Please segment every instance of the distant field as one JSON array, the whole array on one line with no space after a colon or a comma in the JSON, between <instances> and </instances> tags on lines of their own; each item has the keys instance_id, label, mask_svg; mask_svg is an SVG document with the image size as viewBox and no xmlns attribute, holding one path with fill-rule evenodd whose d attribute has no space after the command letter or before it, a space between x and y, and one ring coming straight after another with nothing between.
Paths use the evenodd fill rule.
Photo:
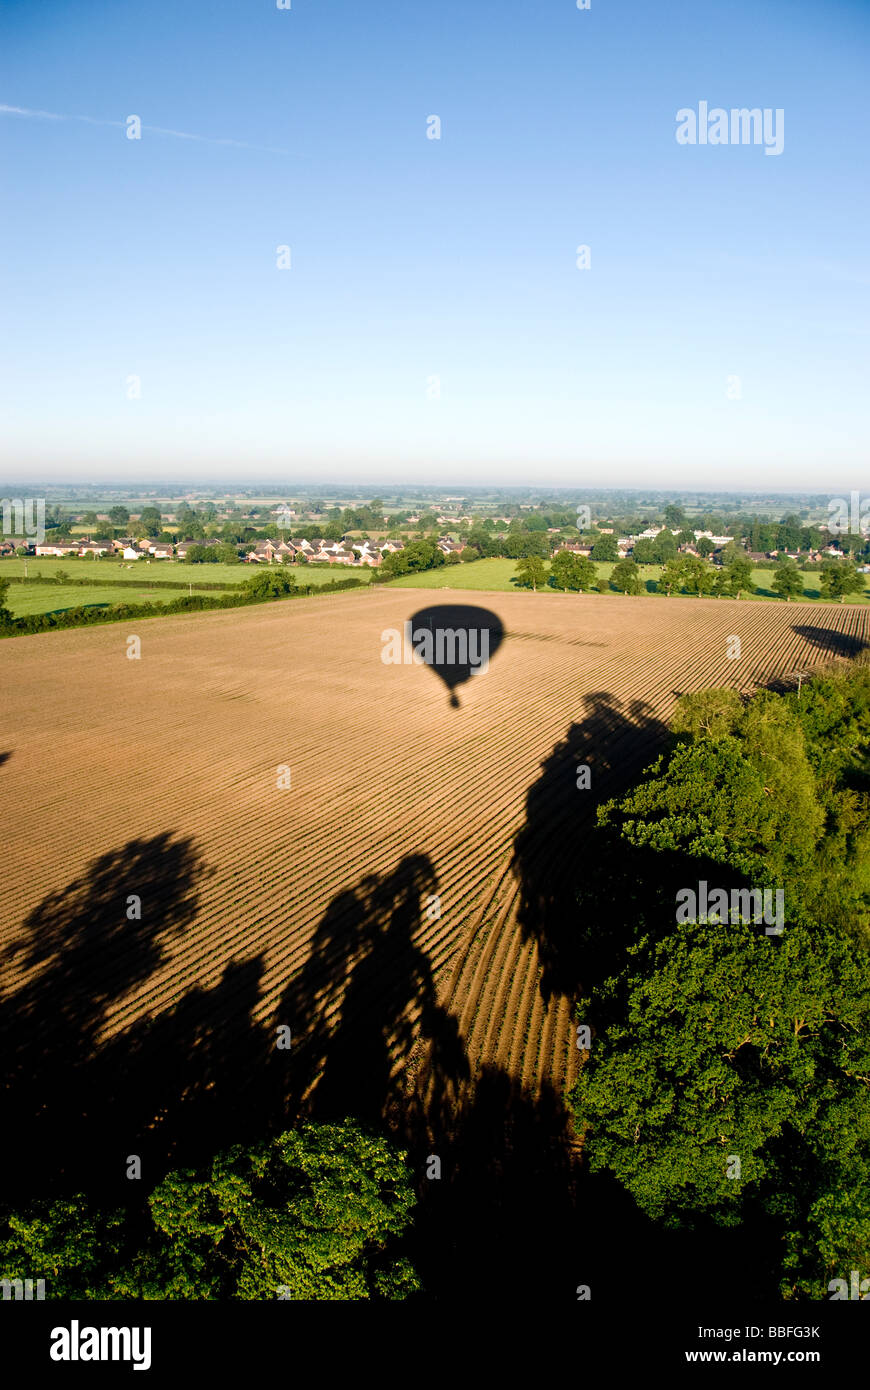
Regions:
<instances>
[{"instance_id":1,"label":"distant field","mask_svg":"<svg viewBox=\"0 0 870 1390\"><path fill-rule=\"evenodd\" d=\"M34 614L92 605L115 605L121 603L150 603L158 606L183 596L184 591L162 590L153 590L131 585L124 588L59 585L55 582L45 583L33 583L10 585L6 602L8 607L16 618ZM212 591L216 598L220 591Z\"/></svg>"},{"instance_id":2,"label":"distant field","mask_svg":"<svg viewBox=\"0 0 870 1390\"><path fill-rule=\"evenodd\" d=\"M102 577L131 582L136 585L170 580L197 583L219 583L230 587L241 583L253 570L253 565L203 564L194 565L176 561L118 561L114 559L88 560L46 557L33 557L25 561L17 558L0 560L0 577L24 576L26 562L28 579L40 575L50 579L61 569L73 579L98 579Z\"/></svg>"},{"instance_id":3,"label":"distant field","mask_svg":"<svg viewBox=\"0 0 870 1390\"><path fill-rule=\"evenodd\" d=\"M404 576L392 582L391 587L508 592L516 591L516 561L496 558L482 560L465 565L447 566L417 574ZM755 598L783 603L770 587L775 572L772 568L755 570L753 577L756 587ZM666 596L657 593L655 586L661 572L660 566L640 566L641 576L647 587L647 592L661 598ZM819 577L817 573L803 574L805 599L820 600ZM608 563L598 562L596 566L598 580L609 579L614 566ZM870 594L866 591L863 595L850 596L848 603L870 603ZM546 586L545 591L551 593L558 592ZM611 591L611 597L622 597Z\"/></svg>"},{"instance_id":4,"label":"distant field","mask_svg":"<svg viewBox=\"0 0 870 1390\"><path fill-rule=\"evenodd\" d=\"M313 564L287 566L288 570L295 578L299 585L320 585L334 580L352 577L361 579L366 583L370 582L371 572L367 567L353 567L341 565ZM253 571L254 566L247 566L245 571Z\"/></svg>"},{"instance_id":5,"label":"distant field","mask_svg":"<svg viewBox=\"0 0 870 1390\"><path fill-rule=\"evenodd\" d=\"M222 563L189 564L177 561L152 561L82 560L63 558L39 557L26 560L28 579L40 574L49 580L61 569L72 578L98 579L102 576L139 585L163 581L220 584L230 588L243 582L260 569L269 567L250 564L233 565ZM371 573L366 569L324 564L320 565L295 565L286 567L299 584L319 585L338 578L358 577L368 582ZM0 577L24 576L25 561L15 558L0 561Z\"/></svg>"}]
</instances>

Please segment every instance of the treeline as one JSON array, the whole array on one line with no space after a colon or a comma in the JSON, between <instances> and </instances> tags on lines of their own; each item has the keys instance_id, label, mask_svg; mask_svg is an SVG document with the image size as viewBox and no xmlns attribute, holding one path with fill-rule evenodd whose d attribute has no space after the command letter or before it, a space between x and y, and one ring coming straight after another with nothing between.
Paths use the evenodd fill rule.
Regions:
<instances>
[{"instance_id":1,"label":"treeline","mask_svg":"<svg viewBox=\"0 0 870 1390\"><path fill-rule=\"evenodd\" d=\"M653 587L658 593L740 598L757 590L753 575L757 567L738 551L719 564L712 565L691 554L675 555L664 564L656 581L645 581L640 565L633 558L618 560L607 579L598 579L598 571L590 558L571 551L559 551L548 568L540 556L531 556L518 563L516 583L519 587L537 589L547 585L565 592L605 592L612 590L628 595L639 595ZM849 596L864 591L865 579L848 560L831 560L820 566L820 593L823 598L842 601ZM780 557L775 564L771 587L773 593L788 601L805 595L802 573L795 562L787 557Z\"/></svg>"},{"instance_id":2,"label":"treeline","mask_svg":"<svg viewBox=\"0 0 870 1390\"><path fill-rule=\"evenodd\" d=\"M747 703L729 689L683 696L674 718L672 743L626 795L600 806L576 882L578 949L589 986L576 1014L586 1041L585 1058L571 1099L590 1170L609 1174L662 1229L696 1230L703 1251L717 1230L736 1228L752 1240L753 1277L786 1298L828 1298L855 1269L870 1272L870 673L865 664L845 673L818 676L790 694L760 693ZM733 909L763 891L780 895L781 921ZM724 890L714 912L700 908L708 889Z\"/></svg>"}]
</instances>

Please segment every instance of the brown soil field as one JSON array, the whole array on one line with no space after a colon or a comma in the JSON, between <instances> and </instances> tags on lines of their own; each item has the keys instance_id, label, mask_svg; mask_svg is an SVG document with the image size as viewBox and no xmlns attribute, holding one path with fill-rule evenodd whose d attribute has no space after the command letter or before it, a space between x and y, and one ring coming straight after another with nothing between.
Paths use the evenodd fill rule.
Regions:
<instances>
[{"instance_id":1,"label":"brown soil field","mask_svg":"<svg viewBox=\"0 0 870 1390\"><path fill-rule=\"evenodd\" d=\"M584 835L599 800L619 789L654 752L679 693L716 684L747 689L856 651L869 638L867 608L672 598L668 601L523 594L468 594L502 621L505 636L488 669L459 688L457 709L432 669L381 662L381 630L400 627L434 597L414 591L384 589L20 638L2 643L6 862L0 902L7 1119L18 1136L6 1182L81 1180L140 1152L155 1171L176 1156L262 1129L266 1119L298 1112L386 1117L406 1135L413 1155L451 1153L455 1171L503 1171L522 1131L570 1167L570 1134L561 1100L576 1063L571 1014L581 980L571 955L571 876L582 866ZM577 763L592 766L592 791L576 789ZM279 1024L293 1032L289 1052L273 1046ZM141 660L126 657L129 634L141 638ZM726 655L730 636L742 639L740 660ZM276 786L281 765L291 768L291 788Z\"/></svg>"}]
</instances>

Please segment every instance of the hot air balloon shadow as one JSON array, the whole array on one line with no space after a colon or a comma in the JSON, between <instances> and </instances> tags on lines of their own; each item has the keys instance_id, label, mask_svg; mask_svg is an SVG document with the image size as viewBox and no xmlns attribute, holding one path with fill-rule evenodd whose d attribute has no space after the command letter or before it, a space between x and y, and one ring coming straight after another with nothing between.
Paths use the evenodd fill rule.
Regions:
<instances>
[{"instance_id":1,"label":"hot air balloon shadow","mask_svg":"<svg viewBox=\"0 0 870 1390\"><path fill-rule=\"evenodd\" d=\"M503 624L496 614L484 608L471 605L448 604L427 607L414 614L408 625L417 661L433 669L450 691L450 707L457 708L461 705L456 690L472 677L485 673L504 636Z\"/></svg>"}]
</instances>

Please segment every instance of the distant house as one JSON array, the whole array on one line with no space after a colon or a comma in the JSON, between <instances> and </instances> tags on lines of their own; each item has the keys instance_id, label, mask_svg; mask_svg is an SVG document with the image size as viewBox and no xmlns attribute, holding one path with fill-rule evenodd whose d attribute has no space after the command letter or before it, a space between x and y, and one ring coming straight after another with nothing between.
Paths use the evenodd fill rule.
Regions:
<instances>
[{"instance_id":1,"label":"distant house","mask_svg":"<svg viewBox=\"0 0 870 1390\"><path fill-rule=\"evenodd\" d=\"M274 560L276 553L276 547L271 540L264 540L256 543L252 550L247 553L245 559L250 562L265 563L270 563Z\"/></svg>"},{"instance_id":2,"label":"distant house","mask_svg":"<svg viewBox=\"0 0 870 1390\"><path fill-rule=\"evenodd\" d=\"M364 566L377 567L381 565L383 557L380 550L370 540L365 540L353 546L353 550L359 550L359 560L354 562Z\"/></svg>"},{"instance_id":3,"label":"distant house","mask_svg":"<svg viewBox=\"0 0 870 1390\"><path fill-rule=\"evenodd\" d=\"M329 543L322 541L317 552L319 557L334 559L340 559L345 562L349 555L351 563L353 558L350 552L342 541L334 541Z\"/></svg>"},{"instance_id":4,"label":"distant house","mask_svg":"<svg viewBox=\"0 0 870 1390\"><path fill-rule=\"evenodd\" d=\"M729 543L733 538L729 536L717 536L708 530L695 530L693 534L696 542L703 538L709 539L715 545L719 547L723 546Z\"/></svg>"},{"instance_id":5,"label":"distant house","mask_svg":"<svg viewBox=\"0 0 870 1390\"><path fill-rule=\"evenodd\" d=\"M203 546L207 548L215 548L223 543L217 538L203 539L192 539L188 538L180 543L176 547L176 555L181 559L185 558L191 547L196 546Z\"/></svg>"},{"instance_id":6,"label":"distant house","mask_svg":"<svg viewBox=\"0 0 870 1390\"><path fill-rule=\"evenodd\" d=\"M441 537L437 543L437 548L445 555L454 554L459 554L464 547L460 544L447 537Z\"/></svg>"},{"instance_id":7,"label":"distant house","mask_svg":"<svg viewBox=\"0 0 870 1390\"><path fill-rule=\"evenodd\" d=\"M298 552L296 547L293 543L282 540L275 548L275 558L284 563L291 563L295 562Z\"/></svg>"},{"instance_id":8,"label":"distant house","mask_svg":"<svg viewBox=\"0 0 870 1390\"><path fill-rule=\"evenodd\" d=\"M93 541L87 540L80 545L78 549L78 555L83 556L88 554L92 554L96 557L113 553L113 544L109 541Z\"/></svg>"},{"instance_id":9,"label":"distant house","mask_svg":"<svg viewBox=\"0 0 870 1390\"><path fill-rule=\"evenodd\" d=\"M391 554L403 551L405 547L403 542L394 540L384 540L378 547L381 553L387 553Z\"/></svg>"},{"instance_id":10,"label":"distant house","mask_svg":"<svg viewBox=\"0 0 870 1390\"><path fill-rule=\"evenodd\" d=\"M151 554L154 559L172 559L174 555L174 549L171 543L154 543L151 548Z\"/></svg>"},{"instance_id":11,"label":"distant house","mask_svg":"<svg viewBox=\"0 0 870 1390\"><path fill-rule=\"evenodd\" d=\"M588 557L591 555L591 546L571 541L565 541L557 547L555 553L567 552L573 554Z\"/></svg>"},{"instance_id":12,"label":"distant house","mask_svg":"<svg viewBox=\"0 0 870 1390\"><path fill-rule=\"evenodd\" d=\"M128 545L122 550L122 555L125 560L137 560L141 558L146 558L147 552L141 551L136 547L132 545Z\"/></svg>"},{"instance_id":13,"label":"distant house","mask_svg":"<svg viewBox=\"0 0 870 1390\"><path fill-rule=\"evenodd\" d=\"M51 541L47 540L35 546L35 555L40 556L58 556L77 554L81 544L80 540L60 537Z\"/></svg>"}]
</instances>

